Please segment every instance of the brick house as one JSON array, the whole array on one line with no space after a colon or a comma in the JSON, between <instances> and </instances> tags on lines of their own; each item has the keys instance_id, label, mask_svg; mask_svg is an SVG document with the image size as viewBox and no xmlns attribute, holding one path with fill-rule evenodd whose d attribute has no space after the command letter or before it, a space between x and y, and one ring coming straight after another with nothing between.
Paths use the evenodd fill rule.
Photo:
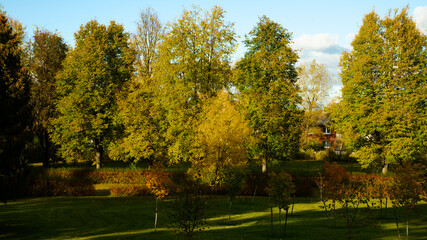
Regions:
<instances>
[{"instance_id":1,"label":"brick house","mask_svg":"<svg viewBox=\"0 0 427 240\"><path fill-rule=\"evenodd\" d=\"M338 146L337 145L337 135L334 129L330 128L330 123L329 125L330 120L329 115L328 113L325 113L320 116L315 124L313 124L309 127L308 138L310 140L317 140L317 142L323 146L325 150L328 149L337 150Z\"/></svg>"}]
</instances>

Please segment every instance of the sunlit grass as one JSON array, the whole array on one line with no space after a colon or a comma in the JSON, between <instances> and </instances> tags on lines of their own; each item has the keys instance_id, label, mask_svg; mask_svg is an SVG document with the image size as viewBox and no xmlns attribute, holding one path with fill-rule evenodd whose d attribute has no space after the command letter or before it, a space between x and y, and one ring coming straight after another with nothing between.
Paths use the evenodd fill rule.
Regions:
<instances>
[{"instance_id":1,"label":"sunlit grass","mask_svg":"<svg viewBox=\"0 0 427 240\"><path fill-rule=\"evenodd\" d=\"M162 200L159 205L158 231L154 231L154 197L121 198L117 197L55 197L51 198L37 198L14 201L0 207L0 239L171 239L182 239L181 235L175 235L174 230L169 226L168 212L170 208L171 199ZM278 226L278 209L274 207L274 237L271 236L270 207L267 197L256 197L253 203L249 197L234 201L231 210L231 222L228 221L228 201L226 197L212 197L209 201L209 215L206 228L203 232L197 232L194 239L278 239L281 227ZM347 239L344 220L339 218L336 226L329 226L327 218L317 199L301 198L296 200L293 214L288 217L287 239ZM396 239L397 235L393 212L389 205L386 217L379 219L379 209L372 209L369 214L362 211L357 225L354 230L354 239ZM409 229L411 239L424 239L427 234L427 202L420 205L419 212L411 213ZM404 212L400 210L399 215L402 235L404 231Z\"/></svg>"}]
</instances>

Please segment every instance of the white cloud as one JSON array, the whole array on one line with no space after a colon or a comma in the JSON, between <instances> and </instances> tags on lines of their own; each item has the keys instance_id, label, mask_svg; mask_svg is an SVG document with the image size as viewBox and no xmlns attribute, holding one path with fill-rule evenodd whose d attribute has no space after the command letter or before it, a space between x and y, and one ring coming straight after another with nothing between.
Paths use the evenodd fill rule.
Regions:
<instances>
[{"instance_id":1,"label":"white cloud","mask_svg":"<svg viewBox=\"0 0 427 240\"><path fill-rule=\"evenodd\" d=\"M425 33L427 34L427 6L422 6L420 7L416 7L414 10L414 17L415 21L420 29Z\"/></svg>"},{"instance_id":2,"label":"white cloud","mask_svg":"<svg viewBox=\"0 0 427 240\"><path fill-rule=\"evenodd\" d=\"M345 36L345 40L349 42L350 43L353 41L356 35L356 33L350 33Z\"/></svg>"},{"instance_id":3,"label":"white cloud","mask_svg":"<svg viewBox=\"0 0 427 240\"><path fill-rule=\"evenodd\" d=\"M296 49L311 50L320 50L329 49L338 46L338 35L329 34L325 33L327 34L320 34L312 35L304 34L294 39L294 46Z\"/></svg>"}]
</instances>

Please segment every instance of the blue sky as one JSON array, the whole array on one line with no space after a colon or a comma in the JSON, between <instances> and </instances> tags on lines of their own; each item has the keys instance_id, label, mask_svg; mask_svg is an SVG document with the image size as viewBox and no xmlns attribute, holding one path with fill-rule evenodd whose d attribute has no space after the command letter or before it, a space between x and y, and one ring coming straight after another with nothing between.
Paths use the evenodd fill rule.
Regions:
<instances>
[{"instance_id":1,"label":"blue sky","mask_svg":"<svg viewBox=\"0 0 427 240\"><path fill-rule=\"evenodd\" d=\"M397 0L370 1L366 0L350 1L345 0L335 1L313 1L303 0L299 1L277 0L216 1L202 0L196 1L170 0L51 0L3 0L0 4L9 16L21 22L26 27L26 31L30 38L36 26L52 31L58 31L65 39L68 44L74 45L73 35L81 25L93 19L105 24L112 20L124 25L127 31L134 33L140 10L150 7L157 11L162 22L165 23L176 20L181 14L183 9L191 9L192 5L199 5L203 10L208 10L214 5L220 5L226 12L225 20L235 24L235 30L239 37L239 47L234 57L235 60L242 56L245 50L241 42L246 34L252 29L260 16L265 15L280 24L293 33L294 43L294 48L300 49L300 61L310 61L314 59L318 62L326 64L331 72L336 75L338 70L339 57L342 51L350 49L350 42L362 23L363 16L374 9L381 17L387 15L389 9L400 8L410 5L410 13L423 30L427 29L427 0Z\"/></svg>"}]
</instances>

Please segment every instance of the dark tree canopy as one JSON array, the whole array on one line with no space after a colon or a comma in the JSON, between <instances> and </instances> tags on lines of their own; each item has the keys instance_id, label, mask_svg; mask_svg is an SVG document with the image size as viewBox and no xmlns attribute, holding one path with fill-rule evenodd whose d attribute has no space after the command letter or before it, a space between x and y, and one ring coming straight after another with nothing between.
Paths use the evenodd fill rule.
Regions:
<instances>
[{"instance_id":1,"label":"dark tree canopy","mask_svg":"<svg viewBox=\"0 0 427 240\"><path fill-rule=\"evenodd\" d=\"M254 130L258 143L252 150L253 157L258 157L268 162L272 160L288 160L298 151L299 145L299 124L301 120L301 111L296 108L301 99L298 95L298 88L296 84L297 78L297 72L295 66L298 58L297 54L290 46L291 38L291 34L279 24L272 21L264 15L246 38L245 43L247 51L244 57L237 63L236 70L236 79L235 83L243 98L242 100L246 105L247 116L250 125Z\"/></svg>"},{"instance_id":2,"label":"dark tree canopy","mask_svg":"<svg viewBox=\"0 0 427 240\"><path fill-rule=\"evenodd\" d=\"M65 58L68 48L63 39L59 34L50 32L46 30L37 29L34 33L34 36L30 45L29 68L32 76L31 97L31 104L33 108L33 114L34 120L33 127L33 131L37 137L43 156L43 164L46 168L49 164L50 158L54 158L54 147L52 143L51 137L48 131L52 126L51 121L56 115L56 81L55 77L62 68L62 63Z\"/></svg>"},{"instance_id":3,"label":"dark tree canopy","mask_svg":"<svg viewBox=\"0 0 427 240\"><path fill-rule=\"evenodd\" d=\"M117 108L116 99L123 86L130 78L133 72L134 53L128 46L129 37L122 25L118 25L113 20L107 27L95 21L90 21L75 34L76 46L67 56L64 63L64 70L59 74L57 89L59 96L57 106L59 113L58 117L54 120L55 127L53 137L54 142L60 146L59 151L66 160L73 161L80 159L92 159L96 165L100 167L103 156L116 133L121 128L117 119Z\"/></svg>"},{"instance_id":4,"label":"dark tree canopy","mask_svg":"<svg viewBox=\"0 0 427 240\"><path fill-rule=\"evenodd\" d=\"M5 12L0 10L0 110L1 114L0 121L0 188L1 201L6 201L14 187L12 179L17 177L25 164L22 154L26 144L29 126L31 123L31 111L29 105L29 95L30 83L28 73L23 62L23 33L21 25L7 17Z\"/></svg>"}]
</instances>

